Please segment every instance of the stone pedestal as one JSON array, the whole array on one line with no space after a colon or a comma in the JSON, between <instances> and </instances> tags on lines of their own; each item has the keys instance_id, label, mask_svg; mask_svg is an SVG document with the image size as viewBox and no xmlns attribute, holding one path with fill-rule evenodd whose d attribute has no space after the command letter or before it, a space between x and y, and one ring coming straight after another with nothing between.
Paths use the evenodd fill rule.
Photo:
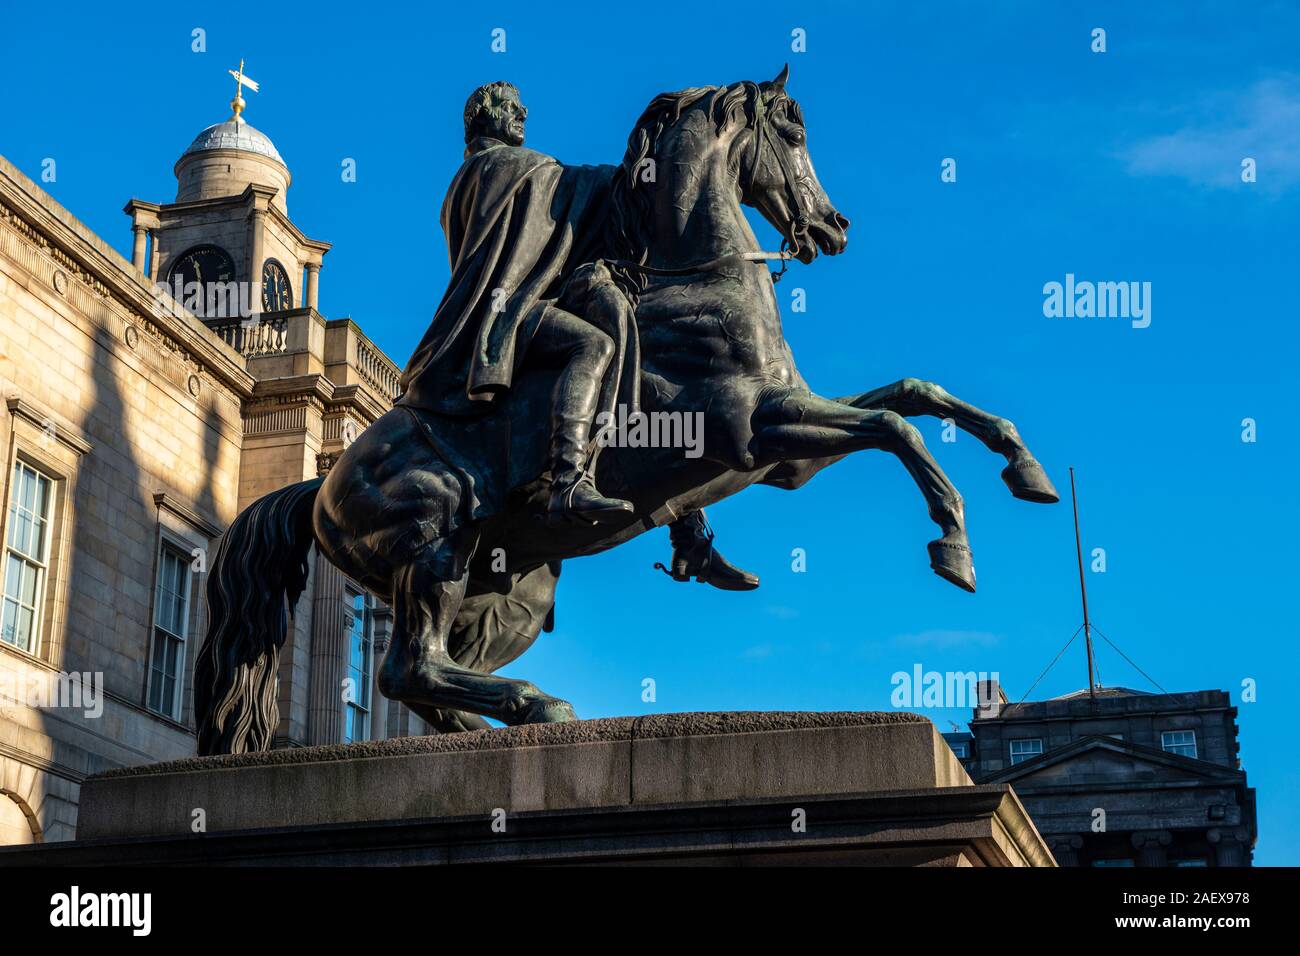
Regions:
<instances>
[{"instance_id":1,"label":"stone pedestal","mask_svg":"<svg viewBox=\"0 0 1300 956\"><path fill-rule=\"evenodd\" d=\"M177 761L118 770L88 779L82 789L77 843L16 851L3 862L49 863L422 864L455 862L946 865L1054 866L1053 858L1008 785L975 786L928 720L908 713L706 713L606 719Z\"/></svg>"}]
</instances>

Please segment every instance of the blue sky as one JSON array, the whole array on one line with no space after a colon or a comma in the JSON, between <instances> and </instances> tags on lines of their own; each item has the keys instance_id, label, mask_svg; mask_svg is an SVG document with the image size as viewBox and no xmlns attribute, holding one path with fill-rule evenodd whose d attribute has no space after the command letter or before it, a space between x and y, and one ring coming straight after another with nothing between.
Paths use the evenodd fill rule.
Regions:
<instances>
[{"instance_id":1,"label":"blue sky","mask_svg":"<svg viewBox=\"0 0 1300 956\"><path fill-rule=\"evenodd\" d=\"M695 4L682 24L655 7L513 4L445 13L439 4L364 17L356 5L212 5L196 15L177 4L110 12L98 5L52 17L34 4L5 4L3 50L11 82L0 151L35 178L46 156L59 163L51 194L127 255L126 199L172 200L172 163L200 129L227 117L232 84L225 71L243 58L263 92L249 95L248 121L271 136L293 171L289 212L308 235L334 242L321 276L321 311L353 318L403 365L442 295L448 266L437 211L461 155L461 107L476 84L504 78L518 85L530 110L528 144L570 162L616 162L638 112L659 91L773 76L788 60L822 185L853 225L846 255L792 268L778 291L805 288L809 311L786 316L786 333L806 380L823 395L849 394L917 375L1014 421L1064 493L1070 464L1079 469L1085 549L1106 548L1108 570L1088 576L1094 621L1167 690L1226 689L1239 704L1242 760L1260 797L1259 864L1300 863L1300 824L1288 804L1300 781L1290 724L1297 687L1294 601L1297 423L1292 371L1298 338L1294 271L1300 191L1300 13L1286 4L816 4L814 9L750 0L742 6ZM997 477L1002 463L967 435L943 444L937 421L917 419L933 451L964 496L981 590L965 595L929 572L924 543L934 536L921 499L896 459L878 452L854 455L795 494L758 487L709 511L723 551L764 578L760 591L737 595L671 582L650 567L669 553L664 530L565 569L555 631L511 668L591 716L706 709L887 709L895 670L994 670L1018 700L1081 622L1069 506L1041 507L1012 500ZM1152 283L1152 323L1043 317L1043 286L1065 278ZM1084 651L1076 643L1034 691L1035 700L1085 686ZM1103 683L1153 689L1103 642L1097 651ZM944 731L968 710L926 711ZM1240 182L1244 156L1257 158L1258 183ZM492 28L506 29L507 53L489 51ZM1107 52L1090 52L1092 28L1107 30ZM1258 702L1239 702L1244 679L1258 681ZM957 182L940 182L943 158L957 159ZM792 29L807 31L807 53L790 52ZM207 53L191 52L192 28L206 29ZM791 571L791 549L806 549L807 572ZM1257 420L1258 441L1240 440L1245 417ZM342 182L340 163L356 159L357 182ZM645 677L656 680L657 702L640 699Z\"/></svg>"}]
</instances>

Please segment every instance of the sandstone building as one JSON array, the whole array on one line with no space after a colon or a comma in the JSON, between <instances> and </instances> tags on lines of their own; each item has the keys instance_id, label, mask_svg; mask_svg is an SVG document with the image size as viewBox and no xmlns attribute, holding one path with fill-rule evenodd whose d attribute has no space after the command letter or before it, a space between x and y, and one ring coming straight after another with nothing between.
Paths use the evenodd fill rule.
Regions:
<instances>
[{"instance_id":1,"label":"sandstone building","mask_svg":"<svg viewBox=\"0 0 1300 956\"><path fill-rule=\"evenodd\" d=\"M0 156L0 587L0 844L57 841L74 837L80 780L104 768L183 757L196 749L190 676L205 626L205 559L237 512L261 494L325 471L347 442L392 405L400 371L350 319L327 320L318 310L319 273L330 244L306 236L289 216L290 170L269 139L238 116L203 130L175 164L178 187L174 203L132 200L125 206L134 231L133 260L126 260ZM281 658L279 746L298 746L424 732L418 717L379 696L373 675L392 623L388 608L321 561L299 605Z\"/></svg>"}]
</instances>

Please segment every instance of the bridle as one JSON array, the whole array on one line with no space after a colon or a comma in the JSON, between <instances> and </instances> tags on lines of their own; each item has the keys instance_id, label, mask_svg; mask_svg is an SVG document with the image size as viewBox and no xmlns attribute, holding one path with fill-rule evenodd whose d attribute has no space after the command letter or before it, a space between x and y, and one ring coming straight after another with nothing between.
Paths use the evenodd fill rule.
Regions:
<instances>
[{"instance_id":1,"label":"bridle","mask_svg":"<svg viewBox=\"0 0 1300 956\"><path fill-rule=\"evenodd\" d=\"M794 233L808 228L811 223L811 219L806 210L799 187L800 180L790 166L788 157L784 151L773 145L772 149L783 177L783 186L789 194L793 216ZM761 90L756 90L754 102L754 128L755 150L750 166L749 181L744 192L752 196L754 179L757 174L763 151L764 144L770 139L767 109L763 102ZM782 252L788 242L788 237L783 237Z\"/></svg>"},{"instance_id":2,"label":"bridle","mask_svg":"<svg viewBox=\"0 0 1300 956\"><path fill-rule=\"evenodd\" d=\"M609 264L628 270L656 276L681 276L716 270L732 264L777 260L782 262L780 271L770 273L773 283L777 283L787 270L789 260L795 258L795 253L787 249L790 241L788 236L783 236L779 252L763 251L731 254L700 263L678 268L658 268L627 260L604 260ZM811 221L799 191L799 180L795 175L783 150L773 145L772 149L783 177L783 185L788 192L794 217L792 232L806 230ZM765 142L769 141L767 110L763 102L761 89L756 88L754 102L754 131L755 149L750 166L749 181L745 188L746 194L752 195L753 185Z\"/></svg>"}]
</instances>

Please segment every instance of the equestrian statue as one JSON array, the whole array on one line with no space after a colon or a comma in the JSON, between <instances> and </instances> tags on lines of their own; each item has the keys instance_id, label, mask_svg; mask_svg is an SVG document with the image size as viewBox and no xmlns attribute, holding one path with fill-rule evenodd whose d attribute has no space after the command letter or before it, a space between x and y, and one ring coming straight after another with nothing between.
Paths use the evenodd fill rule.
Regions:
<instances>
[{"instance_id":1,"label":"equestrian statue","mask_svg":"<svg viewBox=\"0 0 1300 956\"><path fill-rule=\"evenodd\" d=\"M395 629L376 678L385 697L403 702L439 733L487 728L486 716L508 725L575 720L571 705L524 681L494 675L553 626L556 587L563 561L602 552L657 526L670 525L672 578L749 591L759 580L721 557L702 509L757 483L792 490L852 451L880 448L896 456L917 484L940 536L928 544L929 565L942 579L973 593L975 578L961 498L906 417L924 414L950 420L1007 460L1001 476L1015 498L1056 503L1057 491L1010 421L990 414L914 377L856 395L828 400L808 389L785 340L769 261L841 254L850 222L834 208L815 175L800 106L787 92L788 67L772 81L690 89L656 96L635 123L621 165L570 166L523 145L527 112L512 84L491 83L473 92L465 108L465 158L448 191L440 216L452 260L449 287L402 377L398 402L346 447L327 475L266 494L235 518L208 570L209 628L196 664L195 695L200 754L267 750L277 723L277 662L291 611L305 587L311 548L393 607ZM607 423L630 414L688 416L703 423L701 451L689 455L671 442L611 442ZM740 207L753 206L782 236L780 252L763 251Z\"/></svg>"}]
</instances>

